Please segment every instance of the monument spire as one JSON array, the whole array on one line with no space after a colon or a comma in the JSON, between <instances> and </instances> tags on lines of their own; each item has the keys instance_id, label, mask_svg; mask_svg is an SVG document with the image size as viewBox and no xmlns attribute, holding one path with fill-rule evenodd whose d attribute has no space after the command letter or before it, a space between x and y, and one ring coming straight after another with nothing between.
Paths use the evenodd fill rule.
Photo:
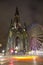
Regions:
<instances>
[{"instance_id":1,"label":"monument spire","mask_svg":"<svg viewBox=\"0 0 43 65\"><path fill-rule=\"evenodd\" d=\"M18 7L16 5L16 9L15 16L18 15L19 15Z\"/></svg>"}]
</instances>

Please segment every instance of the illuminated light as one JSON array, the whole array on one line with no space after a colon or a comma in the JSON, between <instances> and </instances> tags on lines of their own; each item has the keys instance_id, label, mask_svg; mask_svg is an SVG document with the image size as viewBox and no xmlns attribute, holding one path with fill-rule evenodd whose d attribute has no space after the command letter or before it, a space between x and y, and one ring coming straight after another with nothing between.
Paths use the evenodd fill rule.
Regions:
<instances>
[{"instance_id":1,"label":"illuminated light","mask_svg":"<svg viewBox=\"0 0 43 65\"><path fill-rule=\"evenodd\" d=\"M18 49L17 45L15 49L18 50Z\"/></svg>"},{"instance_id":2,"label":"illuminated light","mask_svg":"<svg viewBox=\"0 0 43 65\"><path fill-rule=\"evenodd\" d=\"M4 51L6 50L2 50L2 53L6 52Z\"/></svg>"},{"instance_id":3,"label":"illuminated light","mask_svg":"<svg viewBox=\"0 0 43 65\"><path fill-rule=\"evenodd\" d=\"M15 65L13 63L9 63L9 65Z\"/></svg>"},{"instance_id":4,"label":"illuminated light","mask_svg":"<svg viewBox=\"0 0 43 65\"><path fill-rule=\"evenodd\" d=\"M12 48L10 51L12 54L14 52Z\"/></svg>"},{"instance_id":5,"label":"illuminated light","mask_svg":"<svg viewBox=\"0 0 43 65\"><path fill-rule=\"evenodd\" d=\"M16 46L15 49L16 50L15 52L16 54L19 48Z\"/></svg>"},{"instance_id":6,"label":"illuminated light","mask_svg":"<svg viewBox=\"0 0 43 65\"><path fill-rule=\"evenodd\" d=\"M32 50L33 51L29 51L29 55L36 55L36 51Z\"/></svg>"},{"instance_id":7,"label":"illuminated light","mask_svg":"<svg viewBox=\"0 0 43 65\"><path fill-rule=\"evenodd\" d=\"M38 55L43 55L43 50L41 51L42 50L37 50L36 53Z\"/></svg>"},{"instance_id":8,"label":"illuminated light","mask_svg":"<svg viewBox=\"0 0 43 65\"><path fill-rule=\"evenodd\" d=\"M11 38L12 34L12 31L10 31L9 35Z\"/></svg>"},{"instance_id":9,"label":"illuminated light","mask_svg":"<svg viewBox=\"0 0 43 65\"><path fill-rule=\"evenodd\" d=\"M0 56L0 57L4 57L2 56Z\"/></svg>"},{"instance_id":10,"label":"illuminated light","mask_svg":"<svg viewBox=\"0 0 43 65\"><path fill-rule=\"evenodd\" d=\"M17 51L14 52L17 53Z\"/></svg>"},{"instance_id":11,"label":"illuminated light","mask_svg":"<svg viewBox=\"0 0 43 65\"><path fill-rule=\"evenodd\" d=\"M13 31L14 27L14 25L12 28Z\"/></svg>"},{"instance_id":12,"label":"illuminated light","mask_svg":"<svg viewBox=\"0 0 43 65\"><path fill-rule=\"evenodd\" d=\"M0 47L2 47L2 44L0 42Z\"/></svg>"},{"instance_id":13,"label":"illuminated light","mask_svg":"<svg viewBox=\"0 0 43 65\"><path fill-rule=\"evenodd\" d=\"M14 65L14 64L11 60L9 64L10 65Z\"/></svg>"},{"instance_id":14,"label":"illuminated light","mask_svg":"<svg viewBox=\"0 0 43 65\"><path fill-rule=\"evenodd\" d=\"M4 58L4 57L0 59L0 61L4 62L4 61L8 62L8 58Z\"/></svg>"},{"instance_id":15,"label":"illuminated light","mask_svg":"<svg viewBox=\"0 0 43 65\"><path fill-rule=\"evenodd\" d=\"M4 61L6 59L1 59L1 61Z\"/></svg>"},{"instance_id":16,"label":"illuminated light","mask_svg":"<svg viewBox=\"0 0 43 65\"><path fill-rule=\"evenodd\" d=\"M34 57L35 59L39 57L37 56L13 56L12 58L16 60L23 61L29 61L27 60L32 61Z\"/></svg>"},{"instance_id":17,"label":"illuminated light","mask_svg":"<svg viewBox=\"0 0 43 65\"><path fill-rule=\"evenodd\" d=\"M33 65L37 65L36 58L34 56L33 61Z\"/></svg>"},{"instance_id":18,"label":"illuminated light","mask_svg":"<svg viewBox=\"0 0 43 65\"><path fill-rule=\"evenodd\" d=\"M9 65L14 65L14 60L11 58L9 62Z\"/></svg>"},{"instance_id":19,"label":"illuminated light","mask_svg":"<svg viewBox=\"0 0 43 65\"><path fill-rule=\"evenodd\" d=\"M14 23L14 27L16 30L16 23Z\"/></svg>"},{"instance_id":20,"label":"illuminated light","mask_svg":"<svg viewBox=\"0 0 43 65\"><path fill-rule=\"evenodd\" d=\"M25 31L25 29L22 30Z\"/></svg>"},{"instance_id":21,"label":"illuminated light","mask_svg":"<svg viewBox=\"0 0 43 65\"><path fill-rule=\"evenodd\" d=\"M28 54L31 55L40 55L41 56L42 55L43 57L43 50L35 50L37 51L31 50L33 51L29 51Z\"/></svg>"}]
</instances>

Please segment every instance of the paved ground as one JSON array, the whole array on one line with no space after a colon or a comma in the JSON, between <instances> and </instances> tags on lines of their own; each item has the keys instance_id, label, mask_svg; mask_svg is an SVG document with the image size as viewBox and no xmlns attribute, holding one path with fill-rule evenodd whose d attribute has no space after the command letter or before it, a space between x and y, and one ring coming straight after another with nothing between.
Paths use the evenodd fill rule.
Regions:
<instances>
[{"instance_id":1,"label":"paved ground","mask_svg":"<svg viewBox=\"0 0 43 65\"><path fill-rule=\"evenodd\" d=\"M0 64L1 65L43 65L43 62L35 62L37 61L33 62L35 61L29 62L25 61L27 62L22 61L18 62L19 61L14 62L16 61L10 63Z\"/></svg>"},{"instance_id":2,"label":"paved ground","mask_svg":"<svg viewBox=\"0 0 43 65\"><path fill-rule=\"evenodd\" d=\"M38 59L36 61L35 59L30 61L29 60L27 61L17 61L19 60L15 61L14 59L10 59L7 63L7 61L3 62L0 62L0 65L43 65L43 57L38 57Z\"/></svg>"}]
</instances>

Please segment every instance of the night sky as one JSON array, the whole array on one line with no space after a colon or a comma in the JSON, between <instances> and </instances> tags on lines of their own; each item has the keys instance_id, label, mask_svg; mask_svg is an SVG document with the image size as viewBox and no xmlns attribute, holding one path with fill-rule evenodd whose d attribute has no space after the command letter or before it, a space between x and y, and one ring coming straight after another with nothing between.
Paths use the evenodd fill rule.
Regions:
<instances>
[{"instance_id":1,"label":"night sky","mask_svg":"<svg viewBox=\"0 0 43 65\"><path fill-rule=\"evenodd\" d=\"M11 21L11 17L13 20L14 17L14 15L15 11L17 5L19 10L20 15L20 19L22 23L25 22L26 22L27 25L29 25L33 23L37 23L43 25L43 0L0 0L0 44L1 42L4 46L1 47L5 47L5 45L7 41L8 34L9 26Z\"/></svg>"}]
</instances>

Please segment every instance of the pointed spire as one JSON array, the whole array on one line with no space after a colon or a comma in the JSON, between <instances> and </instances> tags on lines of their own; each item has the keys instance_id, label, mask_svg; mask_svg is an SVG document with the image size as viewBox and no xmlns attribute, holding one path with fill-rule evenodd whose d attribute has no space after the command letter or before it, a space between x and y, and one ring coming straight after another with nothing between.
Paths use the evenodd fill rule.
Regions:
<instances>
[{"instance_id":1,"label":"pointed spire","mask_svg":"<svg viewBox=\"0 0 43 65\"><path fill-rule=\"evenodd\" d=\"M18 7L16 7L15 17L17 15L19 15Z\"/></svg>"},{"instance_id":2,"label":"pointed spire","mask_svg":"<svg viewBox=\"0 0 43 65\"><path fill-rule=\"evenodd\" d=\"M12 18L11 20L11 25L12 23Z\"/></svg>"},{"instance_id":3,"label":"pointed spire","mask_svg":"<svg viewBox=\"0 0 43 65\"><path fill-rule=\"evenodd\" d=\"M12 18L11 21L10 26L12 26Z\"/></svg>"},{"instance_id":4,"label":"pointed spire","mask_svg":"<svg viewBox=\"0 0 43 65\"><path fill-rule=\"evenodd\" d=\"M14 27L13 26L13 23L11 18L10 28Z\"/></svg>"}]
</instances>

